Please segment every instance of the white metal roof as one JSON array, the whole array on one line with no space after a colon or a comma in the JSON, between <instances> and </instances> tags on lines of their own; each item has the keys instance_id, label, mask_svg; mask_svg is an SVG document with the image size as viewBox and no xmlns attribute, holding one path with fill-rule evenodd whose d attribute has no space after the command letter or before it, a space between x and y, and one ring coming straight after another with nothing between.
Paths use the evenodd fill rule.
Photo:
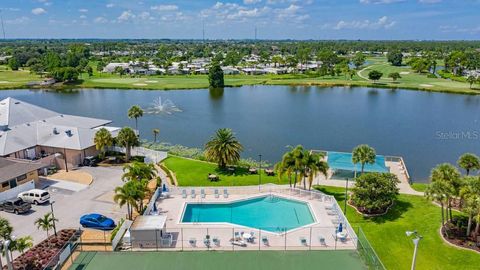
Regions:
<instances>
[{"instance_id":1,"label":"white metal roof","mask_svg":"<svg viewBox=\"0 0 480 270\"><path fill-rule=\"evenodd\" d=\"M152 230L162 230L165 226L166 221L168 216L164 215L153 215L151 216L138 216L135 220L130 228L131 231Z\"/></svg>"}]
</instances>

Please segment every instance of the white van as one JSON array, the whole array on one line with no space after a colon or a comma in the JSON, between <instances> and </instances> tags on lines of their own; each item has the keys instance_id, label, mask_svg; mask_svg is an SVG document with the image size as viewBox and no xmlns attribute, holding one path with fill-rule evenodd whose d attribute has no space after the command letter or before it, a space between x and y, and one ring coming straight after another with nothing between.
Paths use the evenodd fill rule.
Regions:
<instances>
[{"instance_id":1,"label":"white van","mask_svg":"<svg viewBox=\"0 0 480 270\"><path fill-rule=\"evenodd\" d=\"M38 189L31 189L33 190L26 191L19 194L18 193L18 198L20 198L24 201L34 204L42 204L48 202L50 198L50 196L49 192L44 190Z\"/></svg>"}]
</instances>

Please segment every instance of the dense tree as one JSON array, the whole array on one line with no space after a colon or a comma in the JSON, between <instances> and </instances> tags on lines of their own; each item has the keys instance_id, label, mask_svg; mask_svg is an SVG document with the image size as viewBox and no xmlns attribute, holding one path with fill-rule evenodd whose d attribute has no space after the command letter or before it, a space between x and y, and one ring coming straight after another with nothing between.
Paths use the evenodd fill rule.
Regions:
<instances>
[{"instance_id":1,"label":"dense tree","mask_svg":"<svg viewBox=\"0 0 480 270\"><path fill-rule=\"evenodd\" d=\"M209 70L208 80L209 78L209 86L212 88L222 88L225 86L224 81L224 75L223 71L218 63L213 63Z\"/></svg>"},{"instance_id":2,"label":"dense tree","mask_svg":"<svg viewBox=\"0 0 480 270\"><path fill-rule=\"evenodd\" d=\"M157 174L157 170L156 170L154 165L150 163L136 162L136 161L129 164L128 164L123 167L123 171L122 180L125 181L137 181L146 180L148 181L154 178Z\"/></svg>"},{"instance_id":3,"label":"dense tree","mask_svg":"<svg viewBox=\"0 0 480 270\"><path fill-rule=\"evenodd\" d=\"M453 217L452 214L452 200L459 195L461 184L460 178L460 174L456 168L453 165L446 163L437 166L433 169L431 173L430 178L431 183L440 182L443 189L443 195L445 196L447 205L447 218L448 216L451 221Z\"/></svg>"},{"instance_id":4,"label":"dense tree","mask_svg":"<svg viewBox=\"0 0 480 270\"><path fill-rule=\"evenodd\" d=\"M228 165L234 164L240 160L240 154L243 150L243 146L241 144L235 136L231 129L223 128L217 130L214 136L212 136L210 141L205 144L205 155L208 160L212 161L217 163L220 168L224 168Z\"/></svg>"},{"instance_id":5,"label":"dense tree","mask_svg":"<svg viewBox=\"0 0 480 270\"><path fill-rule=\"evenodd\" d=\"M6 218L2 217L0 217L0 238L4 240L10 239L10 237L13 231L13 228L10 223Z\"/></svg>"},{"instance_id":6,"label":"dense tree","mask_svg":"<svg viewBox=\"0 0 480 270\"><path fill-rule=\"evenodd\" d=\"M396 50L389 52L387 55L387 61L391 63L394 66L401 66L402 64L403 59L403 55L401 51L397 50Z\"/></svg>"},{"instance_id":7,"label":"dense tree","mask_svg":"<svg viewBox=\"0 0 480 270\"><path fill-rule=\"evenodd\" d=\"M389 74L388 77L391 78L394 82L398 81L396 80L401 78L401 77L400 73L396 72L393 72Z\"/></svg>"},{"instance_id":8,"label":"dense tree","mask_svg":"<svg viewBox=\"0 0 480 270\"><path fill-rule=\"evenodd\" d=\"M360 69L365 63L366 59L366 57L363 53L359 52L357 53L356 53L352 60L353 64L354 64L356 69Z\"/></svg>"},{"instance_id":9,"label":"dense tree","mask_svg":"<svg viewBox=\"0 0 480 270\"><path fill-rule=\"evenodd\" d=\"M17 58L15 57L11 57L8 61L8 65L11 70L15 71L19 70L20 66L20 64Z\"/></svg>"},{"instance_id":10,"label":"dense tree","mask_svg":"<svg viewBox=\"0 0 480 270\"><path fill-rule=\"evenodd\" d=\"M334 70L336 63L337 65L340 61L339 57L338 57L334 52L326 50L321 50L317 55L317 60L322 62L322 67L326 68L327 73L334 76L335 72Z\"/></svg>"},{"instance_id":11,"label":"dense tree","mask_svg":"<svg viewBox=\"0 0 480 270\"><path fill-rule=\"evenodd\" d=\"M65 82L71 82L77 80L78 80L79 73L77 69L72 67L61 67L53 70L50 74L56 81Z\"/></svg>"},{"instance_id":12,"label":"dense tree","mask_svg":"<svg viewBox=\"0 0 480 270\"><path fill-rule=\"evenodd\" d=\"M357 208L361 212L369 214L376 214L385 212L389 206L391 206L399 193L399 189L396 184L400 183L396 175L389 173L366 173L358 177L355 182L355 186L352 188L351 201Z\"/></svg>"},{"instance_id":13,"label":"dense tree","mask_svg":"<svg viewBox=\"0 0 480 270\"><path fill-rule=\"evenodd\" d=\"M463 202L462 209L468 216L468 221L466 233L466 236L469 237L471 232L471 227L474 216L477 224L475 230L475 235L478 235L480 232L480 177L476 176L477 177L472 177L466 176L462 181L463 185L460 189L460 196Z\"/></svg>"},{"instance_id":14,"label":"dense tree","mask_svg":"<svg viewBox=\"0 0 480 270\"><path fill-rule=\"evenodd\" d=\"M374 83L379 80L380 80L383 75L383 73L379 71L375 70L371 70L368 74L368 78L373 81L374 81Z\"/></svg>"},{"instance_id":15,"label":"dense tree","mask_svg":"<svg viewBox=\"0 0 480 270\"><path fill-rule=\"evenodd\" d=\"M420 73L425 72L430 70L431 66L431 62L428 58L420 57L413 57L415 58L411 58L407 63L415 72Z\"/></svg>"},{"instance_id":16,"label":"dense tree","mask_svg":"<svg viewBox=\"0 0 480 270\"><path fill-rule=\"evenodd\" d=\"M477 78L475 76L471 75L467 77L467 82L469 83L469 87L471 90L473 85L477 80Z\"/></svg>"}]
</instances>

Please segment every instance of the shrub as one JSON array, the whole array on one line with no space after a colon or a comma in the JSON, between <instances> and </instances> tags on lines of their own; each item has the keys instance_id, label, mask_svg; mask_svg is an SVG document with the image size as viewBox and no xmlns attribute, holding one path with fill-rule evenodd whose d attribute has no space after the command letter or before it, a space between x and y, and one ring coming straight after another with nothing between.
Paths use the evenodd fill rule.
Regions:
<instances>
[{"instance_id":1,"label":"shrub","mask_svg":"<svg viewBox=\"0 0 480 270\"><path fill-rule=\"evenodd\" d=\"M357 178L355 186L352 190L351 201L353 204L361 212L369 214L375 214L384 213L394 201L399 193L399 189L396 185L400 182L394 174L388 173L366 173Z\"/></svg>"}]
</instances>

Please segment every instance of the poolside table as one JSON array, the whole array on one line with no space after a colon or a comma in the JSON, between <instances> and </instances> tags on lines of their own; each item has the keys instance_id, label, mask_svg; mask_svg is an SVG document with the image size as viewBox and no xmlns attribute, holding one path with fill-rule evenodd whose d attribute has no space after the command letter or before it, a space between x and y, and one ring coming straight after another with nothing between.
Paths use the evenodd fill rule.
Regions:
<instances>
[{"instance_id":1,"label":"poolside table","mask_svg":"<svg viewBox=\"0 0 480 270\"><path fill-rule=\"evenodd\" d=\"M255 168L249 168L250 175L251 174L257 174L257 169Z\"/></svg>"},{"instance_id":2,"label":"poolside table","mask_svg":"<svg viewBox=\"0 0 480 270\"><path fill-rule=\"evenodd\" d=\"M271 169L265 169L265 173L269 176L273 176L274 175L274 171Z\"/></svg>"},{"instance_id":3,"label":"poolside table","mask_svg":"<svg viewBox=\"0 0 480 270\"><path fill-rule=\"evenodd\" d=\"M208 177L209 180L212 181L218 181L219 179L220 178L216 175L214 174L209 174Z\"/></svg>"}]
</instances>

